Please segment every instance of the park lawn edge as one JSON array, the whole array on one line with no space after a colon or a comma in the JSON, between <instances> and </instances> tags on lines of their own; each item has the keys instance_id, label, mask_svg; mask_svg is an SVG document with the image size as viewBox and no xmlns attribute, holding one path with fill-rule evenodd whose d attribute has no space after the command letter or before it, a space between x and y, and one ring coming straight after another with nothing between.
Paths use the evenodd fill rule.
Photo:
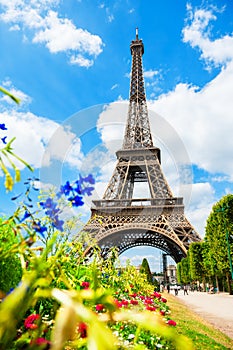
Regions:
<instances>
[{"instance_id":1,"label":"park lawn edge","mask_svg":"<svg viewBox=\"0 0 233 350\"><path fill-rule=\"evenodd\" d=\"M172 319L177 322L176 329L178 333L183 335L192 340L194 348L199 350L216 349L233 349L233 340L219 330L215 328L212 324L205 320L199 315L192 310L174 296L170 294L166 294L166 298L168 299Z\"/></svg>"}]
</instances>

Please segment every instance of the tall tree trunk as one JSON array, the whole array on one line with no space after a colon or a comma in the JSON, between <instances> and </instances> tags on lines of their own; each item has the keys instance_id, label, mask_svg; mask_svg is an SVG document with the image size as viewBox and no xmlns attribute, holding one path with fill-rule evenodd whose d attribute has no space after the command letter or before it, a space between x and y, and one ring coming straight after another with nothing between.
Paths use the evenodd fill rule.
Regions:
<instances>
[{"instance_id":1,"label":"tall tree trunk","mask_svg":"<svg viewBox=\"0 0 233 350\"><path fill-rule=\"evenodd\" d=\"M202 281L203 285L203 289L205 293L206 291L206 280L204 275Z\"/></svg>"},{"instance_id":2,"label":"tall tree trunk","mask_svg":"<svg viewBox=\"0 0 233 350\"><path fill-rule=\"evenodd\" d=\"M231 285L231 280L229 276L229 273L226 273L226 277L227 281L228 289L229 294L232 295L233 293L233 291Z\"/></svg>"},{"instance_id":3,"label":"tall tree trunk","mask_svg":"<svg viewBox=\"0 0 233 350\"><path fill-rule=\"evenodd\" d=\"M217 291L219 294L219 283L217 275L215 276L216 284Z\"/></svg>"}]
</instances>

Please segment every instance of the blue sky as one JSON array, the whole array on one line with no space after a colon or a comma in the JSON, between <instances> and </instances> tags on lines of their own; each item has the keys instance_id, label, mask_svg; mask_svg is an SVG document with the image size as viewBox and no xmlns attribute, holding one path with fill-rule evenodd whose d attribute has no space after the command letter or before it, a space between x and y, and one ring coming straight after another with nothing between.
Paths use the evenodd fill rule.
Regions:
<instances>
[{"instance_id":1,"label":"blue sky","mask_svg":"<svg viewBox=\"0 0 233 350\"><path fill-rule=\"evenodd\" d=\"M162 167L173 193L184 197L187 217L199 233L203 237L205 224L213 204L224 195L233 191L232 133L233 129L233 19L232 15L233 5L230 1L146 1L44 0L0 0L0 84L22 99L18 107L4 96L0 95L0 120L6 124L8 141L15 135L14 150L33 166L43 185L52 184L60 185L67 179L75 179L79 173L93 173L97 182L94 198L101 198L114 169L115 161L115 151L121 147L127 113L131 63L129 44L135 37L135 28L139 27L139 37L143 39L145 50L143 62L146 91L152 132L155 145L162 149ZM153 267L159 266L160 256L154 249L140 248L127 251L122 258L131 257L134 264L139 264L145 254ZM0 213L10 213L13 208L8 196L1 185ZM89 216L91 203L90 198L81 210L84 220ZM22 177L27 178L30 174L22 167ZM20 192L20 186L15 186L12 196Z\"/></svg>"}]
</instances>

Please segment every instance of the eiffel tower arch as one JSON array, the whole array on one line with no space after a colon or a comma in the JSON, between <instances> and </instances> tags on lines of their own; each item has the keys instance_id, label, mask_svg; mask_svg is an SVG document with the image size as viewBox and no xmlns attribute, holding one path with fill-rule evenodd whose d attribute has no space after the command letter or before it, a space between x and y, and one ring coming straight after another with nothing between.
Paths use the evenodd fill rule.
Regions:
<instances>
[{"instance_id":1,"label":"eiffel tower arch","mask_svg":"<svg viewBox=\"0 0 233 350\"><path fill-rule=\"evenodd\" d=\"M117 247L120 254L129 249L138 246L149 246L157 248L169 255L177 262L186 256L190 243L200 241L201 238L184 214L183 197L174 197L162 170L161 164L160 149L153 145L147 107L142 64L142 56L144 52L144 46L142 40L138 38L138 33L136 29L136 38L132 41L130 46L132 61L128 115L122 149L116 152L117 164L102 199L93 201L90 220L85 226L84 230L88 232L94 237L101 249L104 257L112 247ZM134 198L134 188L137 183L147 183L149 190L149 196L145 198Z\"/></svg>"}]
</instances>

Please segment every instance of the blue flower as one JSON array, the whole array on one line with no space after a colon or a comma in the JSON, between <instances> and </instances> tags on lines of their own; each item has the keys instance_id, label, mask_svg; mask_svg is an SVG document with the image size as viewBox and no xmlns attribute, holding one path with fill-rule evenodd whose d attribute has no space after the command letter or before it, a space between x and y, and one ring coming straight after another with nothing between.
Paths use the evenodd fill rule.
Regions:
<instances>
[{"instance_id":1,"label":"blue flower","mask_svg":"<svg viewBox=\"0 0 233 350\"><path fill-rule=\"evenodd\" d=\"M86 188L82 189L81 193L84 195L87 194L89 197L91 195L93 190L94 190L94 187L84 187Z\"/></svg>"},{"instance_id":2,"label":"blue flower","mask_svg":"<svg viewBox=\"0 0 233 350\"><path fill-rule=\"evenodd\" d=\"M3 130L7 130L7 129L5 125L6 124L0 124L0 129Z\"/></svg>"},{"instance_id":3,"label":"blue flower","mask_svg":"<svg viewBox=\"0 0 233 350\"><path fill-rule=\"evenodd\" d=\"M79 180L78 179L75 183L76 185L77 186L73 188L75 192L79 194L80 196L82 193L81 185Z\"/></svg>"},{"instance_id":4,"label":"blue flower","mask_svg":"<svg viewBox=\"0 0 233 350\"><path fill-rule=\"evenodd\" d=\"M87 175L89 176L83 178L80 174L79 178L80 177L79 183L80 181L80 185L81 184L85 182L91 184L95 184L95 180L92 174Z\"/></svg>"},{"instance_id":5,"label":"blue flower","mask_svg":"<svg viewBox=\"0 0 233 350\"><path fill-rule=\"evenodd\" d=\"M69 196L70 192L73 192L73 187L71 186L69 181L67 181L65 185L60 187L60 192L58 194L59 197L63 194L67 196L68 194Z\"/></svg>"},{"instance_id":6,"label":"blue flower","mask_svg":"<svg viewBox=\"0 0 233 350\"><path fill-rule=\"evenodd\" d=\"M24 212L24 215L22 219L21 218L20 223L27 219L27 218L31 216L31 212L30 214L27 210Z\"/></svg>"},{"instance_id":7,"label":"blue flower","mask_svg":"<svg viewBox=\"0 0 233 350\"><path fill-rule=\"evenodd\" d=\"M49 216L51 218L53 218L59 213L60 209L56 207L58 205L52 200L54 199L48 198L47 198L45 202L40 202L40 206L44 209L46 209L45 214Z\"/></svg>"},{"instance_id":8,"label":"blue flower","mask_svg":"<svg viewBox=\"0 0 233 350\"><path fill-rule=\"evenodd\" d=\"M63 220L59 220L59 218L60 217L56 216L55 215L54 220L52 224L54 227L62 232L63 232L63 226L64 222Z\"/></svg>"},{"instance_id":9,"label":"blue flower","mask_svg":"<svg viewBox=\"0 0 233 350\"><path fill-rule=\"evenodd\" d=\"M56 207L56 203L54 202L52 198L47 198L45 202L40 202L40 206L44 209L48 208L52 208Z\"/></svg>"},{"instance_id":10,"label":"blue flower","mask_svg":"<svg viewBox=\"0 0 233 350\"><path fill-rule=\"evenodd\" d=\"M76 207L84 205L84 203L82 199L83 199L81 196L77 195L76 196L68 198L69 201L71 202L72 206Z\"/></svg>"},{"instance_id":11,"label":"blue flower","mask_svg":"<svg viewBox=\"0 0 233 350\"><path fill-rule=\"evenodd\" d=\"M2 138L1 139L4 144L7 144L6 140L7 138L7 136L5 136Z\"/></svg>"},{"instance_id":12,"label":"blue flower","mask_svg":"<svg viewBox=\"0 0 233 350\"><path fill-rule=\"evenodd\" d=\"M47 227L43 226L41 226L40 221L36 222L33 222L32 228L44 238L45 238L44 232L48 231L47 230Z\"/></svg>"}]
</instances>

